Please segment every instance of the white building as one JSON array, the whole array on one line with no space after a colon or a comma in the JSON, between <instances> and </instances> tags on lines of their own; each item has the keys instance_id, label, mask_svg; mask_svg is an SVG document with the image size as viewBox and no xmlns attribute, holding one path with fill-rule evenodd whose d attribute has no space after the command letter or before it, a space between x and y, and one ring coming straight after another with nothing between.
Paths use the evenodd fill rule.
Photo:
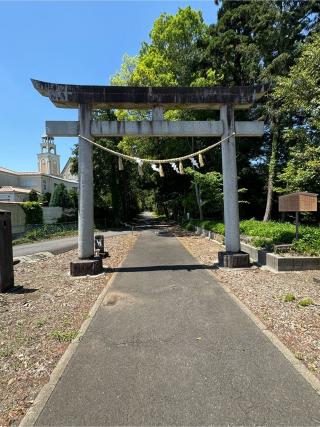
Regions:
<instances>
[{"instance_id":1,"label":"white building","mask_svg":"<svg viewBox=\"0 0 320 427\"><path fill-rule=\"evenodd\" d=\"M20 188L21 187L7 186L1 186L0 189L0 201L11 202L22 202L28 200L30 189ZM2 169L1 167L0 170Z\"/></svg>"},{"instance_id":2,"label":"white building","mask_svg":"<svg viewBox=\"0 0 320 427\"><path fill-rule=\"evenodd\" d=\"M60 173L60 157L56 152L56 146L53 137L42 136L41 151L38 155L38 172L19 172L0 167L0 201L15 201L19 202L28 200L29 192L33 189L41 194L48 192L52 194L55 188L58 184L63 183L68 190L78 190L78 181L77 176L71 174L71 163L70 158Z\"/></svg>"}]
</instances>

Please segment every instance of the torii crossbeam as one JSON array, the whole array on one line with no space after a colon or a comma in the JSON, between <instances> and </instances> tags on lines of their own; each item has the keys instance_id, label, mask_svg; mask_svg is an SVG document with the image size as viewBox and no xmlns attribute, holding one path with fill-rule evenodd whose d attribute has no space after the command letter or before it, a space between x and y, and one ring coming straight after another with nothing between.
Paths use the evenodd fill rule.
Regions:
<instances>
[{"instance_id":1,"label":"torii crossbeam","mask_svg":"<svg viewBox=\"0 0 320 427\"><path fill-rule=\"evenodd\" d=\"M169 137L186 136L226 137L234 133L238 136L261 137L264 131L264 124L260 121L234 121L234 111L247 109L264 95L268 87L263 85L236 87L136 87L98 86L58 84L32 80L33 85L42 95L48 97L58 108L71 108L79 110L79 121L46 121L46 131L49 136L75 136L82 135L88 138L95 136L165 136ZM92 148L91 144L79 138L79 259L91 259L94 255L93 179ZM239 213L235 137L231 136L222 146L222 159L224 202L225 241L227 252L233 254L240 253ZM95 109L141 109L152 110L152 120L138 121L91 121L91 112ZM163 121L163 111L167 109L191 109L220 110L220 121Z\"/></svg>"}]
</instances>

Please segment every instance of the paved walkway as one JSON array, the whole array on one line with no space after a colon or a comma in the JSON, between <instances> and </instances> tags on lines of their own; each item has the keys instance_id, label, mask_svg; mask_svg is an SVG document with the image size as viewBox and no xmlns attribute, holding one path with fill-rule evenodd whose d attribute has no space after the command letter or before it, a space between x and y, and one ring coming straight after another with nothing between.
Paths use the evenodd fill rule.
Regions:
<instances>
[{"instance_id":1,"label":"paved walkway","mask_svg":"<svg viewBox=\"0 0 320 427\"><path fill-rule=\"evenodd\" d=\"M58 254L74 249L78 247L78 236L73 236L75 237L70 237L54 239L50 239L28 244L24 244L13 246L13 256L16 257L33 254L41 252L50 252L54 254ZM109 231L95 234L103 234L106 238L118 235L127 234L132 232L128 230L122 230L120 231Z\"/></svg>"},{"instance_id":2,"label":"paved walkway","mask_svg":"<svg viewBox=\"0 0 320 427\"><path fill-rule=\"evenodd\" d=\"M214 280L180 244L175 238L156 234L151 230L142 233L112 285L110 292L120 292L126 297L114 305L102 305L99 309L57 386L35 424L42 426L71 425L129 425L133 426L152 425L320 425L319 396L304 379Z\"/></svg>"}]
</instances>

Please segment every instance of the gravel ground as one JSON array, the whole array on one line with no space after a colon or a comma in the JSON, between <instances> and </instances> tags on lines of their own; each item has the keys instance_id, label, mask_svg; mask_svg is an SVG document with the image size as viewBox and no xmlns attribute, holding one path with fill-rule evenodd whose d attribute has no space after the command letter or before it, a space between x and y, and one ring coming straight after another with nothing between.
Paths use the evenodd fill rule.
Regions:
<instances>
[{"instance_id":1,"label":"gravel ground","mask_svg":"<svg viewBox=\"0 0 320 427\"><path fill-rule=\"evenodd\" d=\"M258 316L268 329L274 333L308 368L312 373L320 379L320 271L313 271L274 273L262 268L251 268L253 269L238 270L213 269L214 274L219 282L224 283L254 314ZM217 253L221 250L221 246L203 237L180 231L175 234L191 252L197 258L205 265L211 266L218 261ZM305 297L313 299L313 304L305 307L300 306L298 302ZM292 302L284 302L283 297L288 294L293 294L295 298Z\"/></svg>"},{"instance_id":2,"label":"gravel ground","mask_svg":"<svg viewBox=\"0 0 320 427\"><path fill-rule=\"evenodd\" d=\"M33 401L43 385L49 380L49 376L70 342L76 335L80 327L98 296L106 285L112 274L108 272L97 277L73 278L69 276L69 263L77 257L77 252L73 250L56 256L49 254L36 256L22 257L21 263L15 266L15 283L23 285L23 290L15 293L0 294L0 386L1 390L0 405L0 426L17 425ZM104 265L111 269L118 266L128 253L134 243L136 236L125 235L107 238L107 247L111 257L104 260Z\"/></svg>"}]
</instances>

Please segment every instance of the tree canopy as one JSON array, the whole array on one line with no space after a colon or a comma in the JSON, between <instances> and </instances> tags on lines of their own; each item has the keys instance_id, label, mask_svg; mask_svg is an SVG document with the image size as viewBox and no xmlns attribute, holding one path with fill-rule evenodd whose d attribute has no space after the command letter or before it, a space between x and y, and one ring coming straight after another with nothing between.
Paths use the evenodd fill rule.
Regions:
<instances>
[{"instance_id":1,"label":"tree canopy","mask_svg":"<svg viewBox=\"0 0 320 427\"><path fill-rule=\"evenodd\" d=\"M243 218L255 217L269 219L278 215L276 202L278 194L299 189L320 192L319 173L319 67L319 15L320 5L316 0L304 1L250 0L232 1L220 1L217 22L207 26L200 12L189 7L179 9L175 15L163 13L155 21L150 31L149 41L143 42L137 56L124 55L120 69L111 79L112 85L153 86L180 86L249 85L265 82L272 83L272 91L249 111L237 112L236 120L264 119L265 123L265 134L263 138L237 138L237 159L239 188L244 189L240 213ZM171 167L165 168L165 178L160 178L158 173L145 165L143 177L138 176L137 166L126 161L124 171L118 172L117 159L103 155L94 148L95 188L95 203L97 208L112 207L114 219L125 220L147 204L163 212L181 216L188 211L196 216L221 217L221 154L219 149L205 154L205 166L199 170L186 167L186 175L178 175ZM100 143L137 157L166 158L181 156L213 143L211 138L99 138ZM218 120L218 113L214 111L188 111L171 110L165 112L165 118L172 120ZM112 118L131 120L151 119L151 111L133 111L115 110L96 112L95 119Z\"/></svg>"}]
</instances>

